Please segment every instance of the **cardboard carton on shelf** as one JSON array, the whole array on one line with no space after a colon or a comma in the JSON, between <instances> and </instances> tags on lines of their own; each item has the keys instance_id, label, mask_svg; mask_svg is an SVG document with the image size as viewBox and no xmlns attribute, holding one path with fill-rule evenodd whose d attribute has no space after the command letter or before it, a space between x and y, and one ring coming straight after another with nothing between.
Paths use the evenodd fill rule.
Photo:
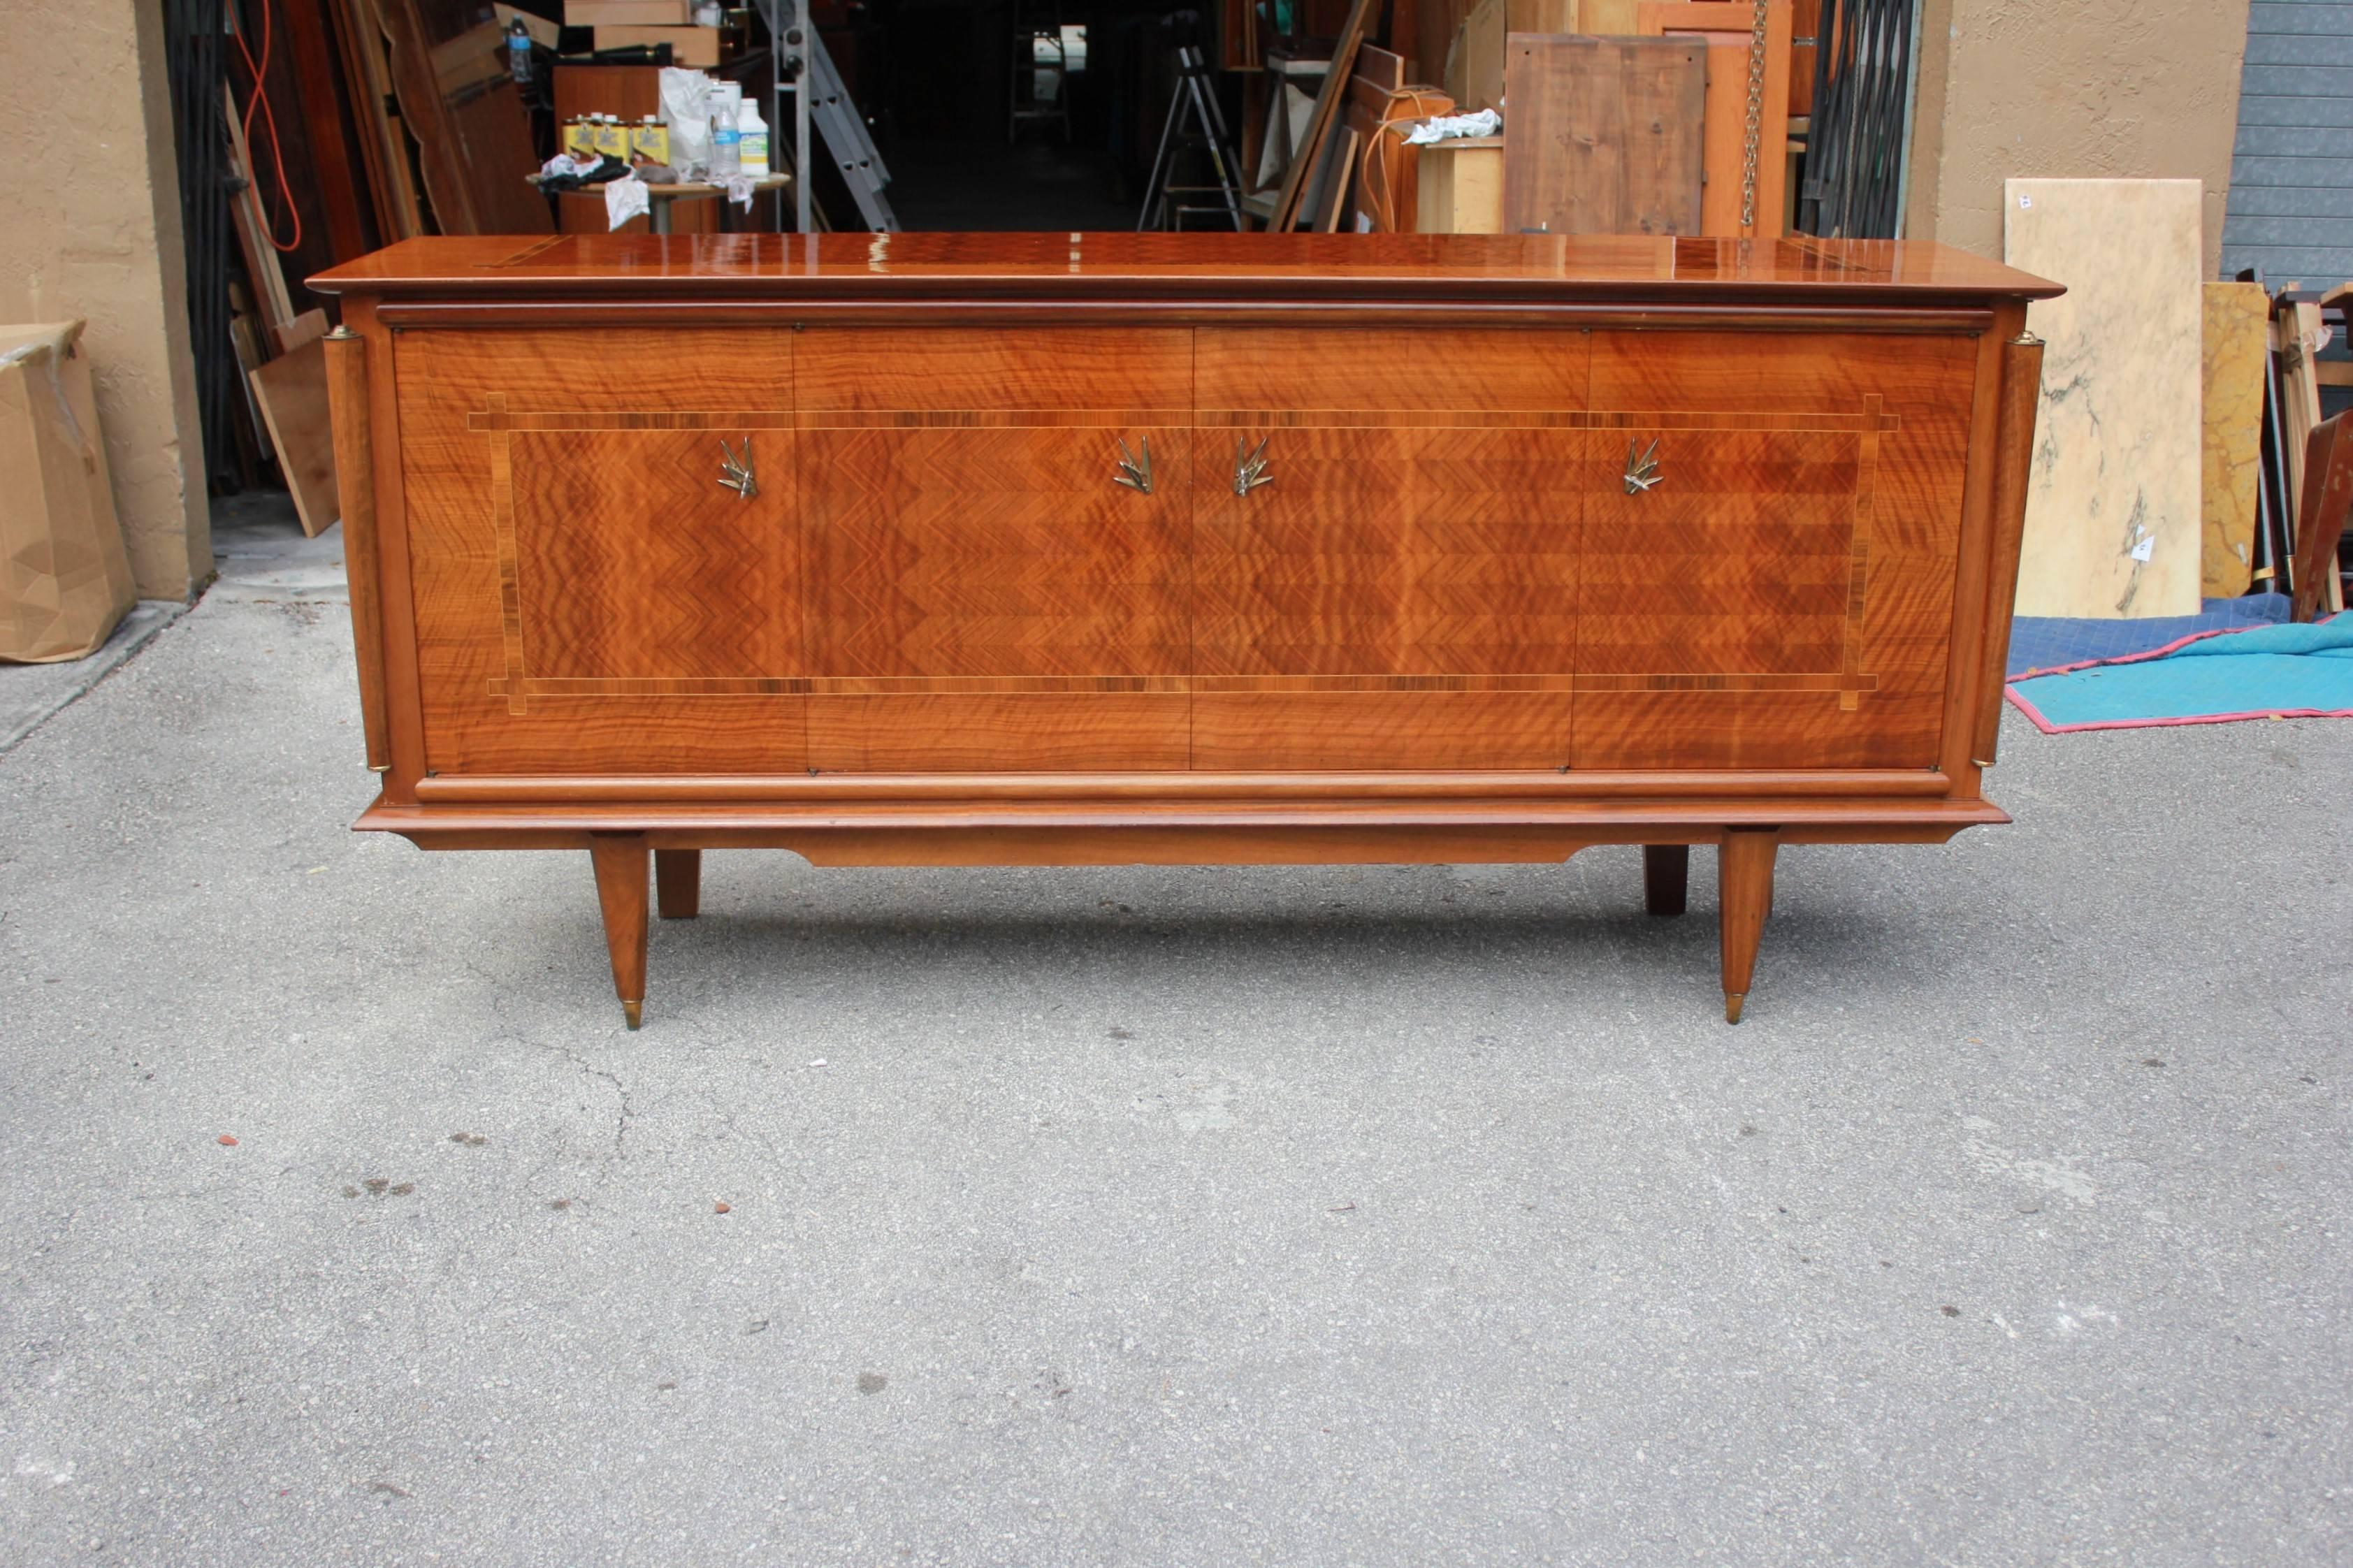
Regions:
<instances>
[{"instance_id":1,"label":"cardboard carton on shelf","mask_svg":"<svg viewBox=\"0 0 2353 1568\"><path fill-rule=\"evenodd\" d=\"M0 326L0 660L52 663L81 657L100 647L133 603L134 586L113 501L87 356L79 347L82 320L56 323Z\"/></svg>"},{"instance_id":2,"label":"cardboard carton on shelf","mask_svg":"<svg viewBox=\"0 0 2353 1568\"><path fill-rule=\"evenodd\" d=\"M596 51L666 44L671 45L673 66L708 69L722 64L723 29L692 26L598 26L594 28L594 42Z\"/></svg>"},{"instance_id":3,"label":"cardboard carton on shelf","mask_svg":"<svg viewBox=\"0 0 2353 1568\"><path fill-rule=\"evenodd\" d=\"M685 26L691 25L691 0L565 0L565 26L596 27L623 26Z\"/></svg>"}]
</instances>

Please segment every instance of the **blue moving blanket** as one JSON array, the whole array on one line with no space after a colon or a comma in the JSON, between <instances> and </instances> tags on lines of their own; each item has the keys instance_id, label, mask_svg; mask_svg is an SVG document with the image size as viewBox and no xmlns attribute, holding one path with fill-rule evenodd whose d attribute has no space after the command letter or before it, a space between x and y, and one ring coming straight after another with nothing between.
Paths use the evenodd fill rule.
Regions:
<instances>
[{"instance_id":1,"label":"blue moving blanket","mask_svg":"<svg viewBox=\"0 0 2353 1568\"><path fill-rule=\"evenodd\" d=\"M2010 681L2009 700L2046 732L2289 717L2353 717L2353 612L2311 625L2270 625L2242 630L2197 633L2155 650Z\"/></svg>"}]
</instances>

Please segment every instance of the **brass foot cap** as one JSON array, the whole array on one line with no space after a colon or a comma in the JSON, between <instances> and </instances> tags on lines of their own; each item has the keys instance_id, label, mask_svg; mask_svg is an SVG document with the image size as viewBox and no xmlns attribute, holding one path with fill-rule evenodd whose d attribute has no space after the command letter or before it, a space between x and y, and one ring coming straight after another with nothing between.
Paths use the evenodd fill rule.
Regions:
<instances>
[{"instance_id":1,"label":"brass foot cap","mask_svg":"<svg viewBox=\"0 0 2353 1568\"><path fill-rule=\"evenodd\" d=\"M621 1003L628 1029L634 1031L640 1028L642 1016L642 1000L626 1000Z\"/></svg>"},{"instance_id":2,"label":"brass foot cap","mask_svg":"<svg viewBox=\"0 0 2353 1568\"><path fill-rule=\"evenodd\" d=\"M1726 992L1725 995L1725 1011L1726 1023L1736 1025L1741 1021L1746 994Z\"/></svg>"}]
</instances>

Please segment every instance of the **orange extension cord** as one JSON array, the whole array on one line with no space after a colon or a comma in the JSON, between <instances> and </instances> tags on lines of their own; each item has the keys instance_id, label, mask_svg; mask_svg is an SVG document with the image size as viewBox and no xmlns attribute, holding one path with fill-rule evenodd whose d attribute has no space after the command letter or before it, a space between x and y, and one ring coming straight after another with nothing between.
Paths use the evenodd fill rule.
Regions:
<instances>
[{"instance_id":1,"label":"orange extension cord","mask_svg":"<svg viewBox=\"0 0 2353 1568\"><path fill-rule=\"evenodd\" d=\"M1358 187L1378 229L1389 232L1398 231L1398 216L1392 207L1395 193L1388 185L1386 159L1380 157L1384 137L1394 129L1411 124L1430 115L1424 95L1445 96L1440 88L1419 84L1391 90L1381 121L1377 124L1360 159ZM1410 98L1414 111L1401 116L1393 113L1400 102ZM1377 166L1385 172L1377 193L1372 174ZM1446 99L1451 110L1453 100Z\"/></svg>"},{"instance_id":2,"label":"orange extension cord","mask_svg":"<svg viewBox=\"0 0 2353 1568\"><path fill-rule=\"evenodd\" d=\"M273 110L263 79L269 62L273 41L270 0L259 0L262 15L261 52L259 62L246 46L243 27L232 29L232 36L253 82L253 91L242 117L242 129L250 163L255 113L259 110L268 133L275 176L284 209L294 224L292 237L281 243L277 237L278 221L262 202L269 245L280 254L290 254L301 246L302 238L301 216L293 201L283 162L282 152ZM247 175L253 179L255 172L248 166Z\"/></svg>"}]
</instances>

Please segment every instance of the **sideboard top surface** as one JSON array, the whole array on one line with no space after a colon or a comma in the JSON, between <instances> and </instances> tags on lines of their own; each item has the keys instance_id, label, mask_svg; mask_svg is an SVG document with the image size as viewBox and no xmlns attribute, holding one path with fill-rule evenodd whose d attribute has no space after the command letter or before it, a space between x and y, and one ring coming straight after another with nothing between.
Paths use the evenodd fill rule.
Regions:
<instances>
[{"instance_id":1,"label":"sideboard top surface","mask_svg":"<svg viewBox=\"0 0 2353 1568\"><path fill-rule=\"evenodd\" d=\"M1630 300L1888 305L2050 298L2063 286L1951 247L1926 242L1825 240L1801 237L1767 242L1629 236L1462 235L909 233L792 235L442 237L410 239L312 277L310 287L324 294L555 300L633 298L798 300L966 298L1594 301Z\"/></svg>"}]
</instances>

